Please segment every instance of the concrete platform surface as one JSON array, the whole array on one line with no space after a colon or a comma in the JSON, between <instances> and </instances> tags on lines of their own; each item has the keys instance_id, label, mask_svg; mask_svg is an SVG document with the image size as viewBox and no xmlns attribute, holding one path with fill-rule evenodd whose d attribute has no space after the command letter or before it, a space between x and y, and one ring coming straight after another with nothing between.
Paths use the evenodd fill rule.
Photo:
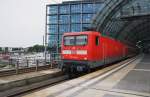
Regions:
<instances>
[{"instance_id":1,"label":"concrete platform surface","mask_svg":"<svg viewBox=\"0 0 150 97\"><path fill-rule=\"evenodd\" d=\"M60 71L61 70L55 69L49 69L51 70L46 70L35 72L26 73L22 74L15 75L3 77L0 77L0 84L8 83L14 81L25 79L35 77L44 75L48 74L52 74L52 73Z\"/></svg>"},{"instance_id":2,"label":"concrete platform surface","mask_svg":"<svg viewBox=\"0 0 150 97\"><path fill-rule=\"evenodd\" d=\"M106 68L102 70L99 70L95 72L78 78L64 82L60 84L53 86L47 87L43 89L35 91L33 91L27 94L21 95L21 97L150 97L150 73L149 69L144 68L145 65L142 65L145 59L146 61L147 67L149 67L150 63L150 61L148 61L149 56L145 55L141 55L140 57L133 61L133 60L118 67L106 73L104 73L104 71ZM139 63L141 66L139 68Z\"/></svg>"},{"instance_id":3,"label":"concrete platform surface","mask_svg":"<svg viewBox=\"0 0 150 97\"><path fill-rule=\"evenodd\" d=\"M30 84L38 82L43 81L52 77L53 77L53 74L55 74L61 71L58 69L49 69L51 70L46 70L42 71L34 72L27 73L15 75L3 77L0 77L0 94L3 92L8 90L11 89L18 87L24 86L26 85L30 85Z\"/></svg>"}]
</instances>

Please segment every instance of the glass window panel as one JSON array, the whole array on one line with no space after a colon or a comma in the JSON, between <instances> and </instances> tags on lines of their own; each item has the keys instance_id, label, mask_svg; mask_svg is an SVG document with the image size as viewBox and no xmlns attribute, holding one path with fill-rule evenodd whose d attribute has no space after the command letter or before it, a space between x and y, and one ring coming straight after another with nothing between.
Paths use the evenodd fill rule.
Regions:
<instances>
[{"instance_id":1,"label":"glass window panel","mask_svg":"<svg viewBox=\"0 0 150 97\"><path fill-rule=\"evenodd\" d=\"M81 24L72 24L71 27L71 32L80 32L81 30Z\"/></svg>"},{"instance_id":2,"label":"glass window panel","mask_svg":"<svg viewBox=\"0 0 150 97\"><path fill-rule=\"evenodd\" d=\"M82 27L83 31L87 31L88 28L91 27L91 24L83 24Z\"/></svg>"},{"instance_id":3,"label":"glass window panel","mask_svg":"<svg viewBox=\"0 0 150 97\"><path fill-rule=\"evenodd\" d=\"M55 40L56 42L57 38L57 35L49 35L49 40Z\"/></svg>"},{"instance_id":4,"label":"glass window panel","mask_svg":"<svg viewBox=\"0 0 150 97\"><path fill-rule=\"evenodd\" d=\"M76 5L71 5L71 13L81 13L81 4L74 4Z\"/></svg>"},{"instance_id":5,"label":"glass window panel","mask_svg":"<svg viewBox=\"0 0 150 97\"><path fill-rule=\"evenodd\" d=\"M83 23L90 23L91 22L94 15L92 14L84 14L83 17Z\"/></svg>"},{"instance_id":6,"label":"glass window panel","mask_svg":"<svg viewBox=\"0 0 150 97\"><path fill-rule=\"evenodd\" d=\"M95 43L97 47L99 44L99 36L96 36Z\"/></svg>"},{"instance_id":7,"label":"glass window panel","mask_svg":"<svg viewBox=\"0 0 150 97\"><path fill-rule=\"evenodd\" d=\"M75 44L75 36L65 36L64 39L64 45L70 46Z\"/></svg>"},{"instance_id":8,"label":"glass window panel","mask_svg":"<svg viewBox=\"0 0 150 97\"><path fill-rule=\"evenodd\" d=\"M59 28L59 33L62 34L65 32L70 32L69 29L69 25L60 25Z\"/></svg>"},{"instance_id":9,"label":"glass window panel","mask_svg":"<svg viewBox=\"0 0 150 97\"><path fill-rule=\"evenodd\" d=\"M62 5L64 6L60 6L59 10L60 8L60 14L68 14L70 12L69 8L70 10L69 5Z\"/></svg>"},{"instance_id":10,"label":"glass window panel","mask_svg":"<svg viewBox=\"0 0 150 97\"><path fill-rule=\"evenodd\" d=\"M49 6L48 9L49 12L47 13L52 14L57 14L58 12L58 6Z\"/></svg>"},{"instance_id":11,"label":"glass window panel","mask_svg":"<svg viewBox=\"0 0 150 97\"><path fill-rule=\"evenodd\" d=\"M86 45L87 43L87 35L82 35L80 36L76 36L76 45Z\"/></svg>"},{"instance_id":12,"label":"glass window panel","mask_svg":"<svg viewBox=\"0 0 150 97\"><path fill-rule=\"evenodd\" d=\"M70 16L68 15L60 15L59 23L60 22L62 24L68 24L70 20Z\"/></svg>"},{"instance_id":13,"label":"glass window panel","mask_svg":"<svg viewBox=\"0 0 150 97\"><path fill-rule=\"evenodd\" d=\"M58 19L57 15L51 15L53 16L48 16L49 20L48 23L51 24L57 24L58 23Z\"/></svg>"},{"instance_id":14,"label":"glass window panel","mask_svg":"<svg viewBox=\"0 0 150 97\"><path fill-rule=\"evenodd\" d=\"M61 44L62 40L62 35L59 35L59 44Z\"/></svg>"},{"instance_id":15,"label":"glass window panel","mask_svg":"<svg viewBox=\"0 0 150 97\"><path fill-rule=\"evenodd\" d=\"M51 48L53 46L57 46L57 39L58 41L57 35L49 35L49 44L48 44Z\"/></svg>"},{"instance_id":16,"label":"glass window panel","mask_svg":"<svg viewBox=\"0 0 150 97\"><path fill-rule=\"evenodd\" d=\"M93 13L94 11L94 9L93 4L83 4L83 13Z\"/></svg>"},{"instance_id":17,"label":"glass window panel","mask_svg":"<svg viewBox=\"0 0 150 97\"><path fill-rule=\"evenodd\" d=\"M96 13L101 10L102 10L102 9L104 6L104 4L95 4L94 9L95 14Z\"/></svg>"},{"instance_id":18,"label":"glass window panel","mask_svg":"<svg viewBox=\"0 0 150 97\"><path fill-rule=\"evenodd\" d=\"M54 34L56 34L58 32L58 28L57 25L49 25L48 29L49 27L48 31L49 29L49 33Z\"/></svg>"},{"instance_id":19,"label":"glass window panel","mask_svg":"<svg viewBox=\"0 0 150 97\"><path fill-rule=\"evenodd\" d=\"M71 15L71 23L81 23L81 15L80 14L78 15Z\"/></svg>"},{"instance_id":20,"label":"glass window panel","mask_svg":"<svg viewBox=\"0 0 150 97\"><path fill-rule=\"evenodd\" d=\"M49 40L48 46L51 47L56 47L57 45L58 44L50 41Z\"/></svg>"}]
</instances>

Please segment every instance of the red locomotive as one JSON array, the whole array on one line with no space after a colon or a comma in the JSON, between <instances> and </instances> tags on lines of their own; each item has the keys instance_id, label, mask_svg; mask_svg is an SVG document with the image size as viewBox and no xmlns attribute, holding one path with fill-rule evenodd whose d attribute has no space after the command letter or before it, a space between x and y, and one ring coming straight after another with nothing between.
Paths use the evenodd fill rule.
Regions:
<instances>
[{"instance_id":1,"label":"red locomotive","mask_svg":"<svg viewBox=\"0 0 150 97\"><path fill-rule=\"evenodd\" d=\"M62 46L61 50L62 56L62 67L63 71L64 69L70 72L89 70L92 68L94 68L107 64L121 60L127 58L129 54L129 51L128 46L114 39L108 38L110 37L103 36L98 32L90 31L85 32L65 33L63 36Z\"/></svg>"}]
</instances>

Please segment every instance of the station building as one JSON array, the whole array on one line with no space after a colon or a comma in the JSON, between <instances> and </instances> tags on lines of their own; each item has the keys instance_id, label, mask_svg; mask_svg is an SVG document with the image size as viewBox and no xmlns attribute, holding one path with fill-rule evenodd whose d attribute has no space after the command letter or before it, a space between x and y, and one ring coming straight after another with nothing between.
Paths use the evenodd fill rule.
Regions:
<instances>
[{"instance_id":1,"label":"station building","mask_svg":"<svg viewBox=\"0 0 150 97\"><path fill-rule=\"evenodd\" d=\"M94 17L99 11L103 9L104 5L104 0L81 0L79 1L69 1L63 2L60 4L55 4L47 5L47 24L46 22L47 27L48 39L48 43L49 47L54 47L58 46L60 47L62 36L64 32L78 32L87 30L86 28L90 27L91 24Z\"/></svg>"}]
</instances>

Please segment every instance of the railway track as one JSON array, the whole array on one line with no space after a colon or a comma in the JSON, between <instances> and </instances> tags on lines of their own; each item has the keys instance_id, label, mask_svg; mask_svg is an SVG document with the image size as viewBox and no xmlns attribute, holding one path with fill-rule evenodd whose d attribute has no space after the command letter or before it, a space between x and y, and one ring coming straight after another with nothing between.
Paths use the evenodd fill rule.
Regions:
<instances>
[{"instance_id":1,"label":"railway track","mask_svg":"<svg viewBox=\"0 0 150 97\"><path fill-rule=\"evenodd\" d=\"M41 82L26 86L18 88L12 91L7 91L6 93L2 93L5 94L1 96L1 95L0 93L0 97L15 97L13 96L17 97L15 96L20 97L20 96L28 93L32 93L30 92L38 90L45 88L50 87L53 85L58 84L64 81L67 81L69 79L68 75L60 75L60 76L52 78L48 80L43 81ZM113 64L114 65L105 66L100 69L102 72L99 74L89 78L88 81L93 79L106 73L120 66L128 63L128 64L137 59L135 58L130 58L132 59L128 59L119 63ZM93 73L98 69L94 70L90 73ZM84 83L83 81L82 83ZM8 96L5 96L6 95Z\"/></svg>"}]
</instances>

